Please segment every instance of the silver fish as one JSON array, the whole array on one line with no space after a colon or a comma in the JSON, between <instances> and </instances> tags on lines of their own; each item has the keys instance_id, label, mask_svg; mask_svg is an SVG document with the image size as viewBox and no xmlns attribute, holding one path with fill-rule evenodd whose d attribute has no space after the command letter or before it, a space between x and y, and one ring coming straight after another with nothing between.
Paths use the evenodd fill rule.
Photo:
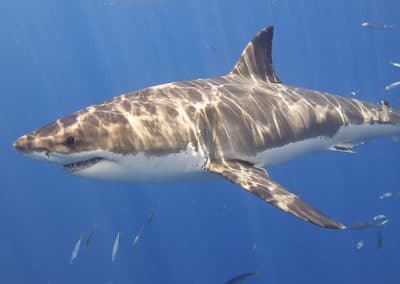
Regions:
<instances>
[{"instance_id":1,"label":"silver fish","mask_svg":"<svg viewBox=\"0 0 400 284\"><path fill-rule=\"evenodd\" d=\"M353 96L355 96L359 94L360 90L353 90L355 91L351 91L350 94Z\"/></svg>"},{"instance_id":2,"label":"silver fish","mask_svg":"<svg viewBox=\"0 0 400 284\"><path fill-rule=\"evenodd\" d=\"M386 86L385 89L387 91L399 86L400 86L400 81L399 81L392 83Z\"/></svg>"},{"instance_id":3,"label":"silver fish","mask_svg":"<svg viewBox=\"0 0 400 284\"><path fill-rule=\"evenodd\" d=\"M118 253L119 247L119 245L120 233L118 232L114 242L112 253L112 262L114 262Z\"/></svg>"},{"instance_id":4,"label":"silver fish","mask_svg":"<svg viewBox=\"0 0 400 284\"><path fill-rule=\"evenodd\" d=\"M386 192L382 194L378 197L381 199L389 198L393 197L400 196L400 192Z\"/></svg>"},{"instance_id":5,"label":"silver fish","mask_svg":"<svg viewBox=\"0 0 400 284\"><path fill-rule=\"evenodd\" d=\"M70 263L71 265L76 258L77 258L80 247L82 237L80 237L80 238L76 243L72 252L72 254L70 259Z\"/></svg>"},{"instance_id":6,"label":"silver fish","mask_svg":"<svg viewBox=\"0 0 400 284\"><path fill-rule=\"evenodd\" d=\"M364 247L365 241L361 240L359 241L358 241L356 245L356 249L359 250Z\"/></svg>"},{"instance_id":7,"label":"silver fish","mask_svg":"<svg viewBox=\"0 0 400 284\"><path fill-rule=\"evenodd\" d=\"M378 226L377 227L385 225L389 220L385 215L381 214L379 215L377 215L373 217L373 220L374 226Z\"/></svg>"},{"instance_id":8,"label":"silver fish","mask_svg":"<svg viewBox=\"0 0 400 284\"><path fill-rule=\"evenodd\" d=\"M142 225L139 231L136 235L133 241L133 245L136 246L142 235L143 234L144 226Z\"/></svg>"},{"instance_id":9,"label":"silver fish","mask_svg":"<svg viewBox=\"0 0 400 284\"><path fill-rule=\"evenodd\" d=\"M382 24L367 22L365 22L360 25L367 28L376 29L390 29L394 27L394 25L390 24Z\"/></svg>"},{"instance_id":10,"label":"silver fish","mask_svg":"<svg viewBox=\"0 0 400 284\"><path fill-rule=\"evenodd\" d=\"M389 198L393 196L393 193L391 192L386 192L382 194L379 196L380 199Z\"/></svg>"},{"instance_id":11,"label":"silver fish","mask_svg":"<svg viewBox=\"0 0 400 284\"><path fill-rule=\"evenodd\" d=\"M400 63L395 62L391 61L388 63L396 67L400 68Z\"/></svg>"}]
</instances>

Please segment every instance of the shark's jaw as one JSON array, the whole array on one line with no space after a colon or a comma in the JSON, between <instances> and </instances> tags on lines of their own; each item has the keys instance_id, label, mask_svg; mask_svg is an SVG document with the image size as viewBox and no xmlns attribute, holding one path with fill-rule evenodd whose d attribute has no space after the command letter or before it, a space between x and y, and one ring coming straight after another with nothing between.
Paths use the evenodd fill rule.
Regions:
<instances>
[{"instance_id":1,"label":"shark's jaw","mask_svg":"<svg viewBox=\"0 0 400 284\"><path fill-rule=\"evenodd\" d=\"M95 157L87 160L83 160L66 164L64 164L64 169L67 171L72 173L87 169L102 161L104 159L100 157Z\"/></svg>"},{"instance_id":2,"label":"shark's jaw","mask_svg":"<svg viewBox=\"0 0 400 284\"><path fill-rule=\"evenodd\" d=\"M19 150L23 155L33 159L54 163L62 165L65 170L70 173L75 174L79 174L79 172L90 169L92 167L111 158L109 154L105 155L102 151L84 152L83 153L65 154L56 153L43 149L38 150Z\"/></svg>"}]
</instances>

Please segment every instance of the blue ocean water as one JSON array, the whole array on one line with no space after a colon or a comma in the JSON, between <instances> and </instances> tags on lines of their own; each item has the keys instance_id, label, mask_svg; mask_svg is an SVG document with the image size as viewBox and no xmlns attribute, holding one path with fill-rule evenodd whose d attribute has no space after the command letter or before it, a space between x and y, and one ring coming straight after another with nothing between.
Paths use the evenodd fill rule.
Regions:
<instances>
[{"instance_id":1,"label":"blue ocean water","mask_svg":"<svg viewBox=\"0 0 400 284\"><path fill-rule=\"evenodd\" d=\"M399 191L399 164L400 144L386 138L359 147L355 155L334 152L311 155L268 170L272 177L322 211L346 224L367 220L378 214L385 214L390 220L383 230L384 244L382 250L376 247L376 229L361 231L338 231L323 229L301 221L267 204L225 180L219 179L196 182L178 181L166 184L125 184L82 179L68 175L60 167L28 159L13 150L12 142L21 135L66 114L125 92L166 82L221 75L230 71L248 41L264 26L275 25L273 60L278 76L287 84L348 96L357 89L357 99L376 102L386 98L399 109L399 89L384 91L386 85L400 79L400 70L388 64L389 60L400 61L400 2L395 0L315 1L265 0L261 1L169 0L86 0L48 1L17 0L0 2L0 63L1 106L0 119L2 159L0 166L0 222L1 226L0 283L225 283L229 278L244 272L261 271L261 277L250 279L246 283L399 283L400 198L379 200L378 196L385 191ZM81 234L88 235L95 223L98 228L87 250L82 248L73 264L68 263L74 246ZM366 21L398 25L389 30L364 29L360 24ZM119 253L115 262L111 262L112 247L117 232L121 233ZM136 247L132 247L132 240L144 223L143 234ZM356 251L356 242L365 240L365 247ZM150 225L145 222L153 210L156 214Z\"/></svg>"}]
</instances>

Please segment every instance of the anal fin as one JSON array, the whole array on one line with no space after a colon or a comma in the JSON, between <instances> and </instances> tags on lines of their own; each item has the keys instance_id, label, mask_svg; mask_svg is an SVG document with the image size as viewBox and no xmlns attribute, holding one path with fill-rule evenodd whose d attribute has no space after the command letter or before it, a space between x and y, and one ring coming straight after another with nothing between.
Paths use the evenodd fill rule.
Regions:
<instances>
[{"instance_id":1,"label":"anal fin","mask_svg":"<svg viewBox=\"0 0 400 284\"><path fill-rule=\"evenodd\" d=\"M326 216L322 213L301 200L298 196L286 190L284 187L272 180L264 169L257 168L246 162L235 160L230 161L223 160L219 161L213 161L209 163L208 170L213 173L220 175L226 178L230 181L240 186L249 192L279 208L284 211L289 213L301 219L322 227L337 229L345 229L344 225Z\"/></svg>"}]
</instances>

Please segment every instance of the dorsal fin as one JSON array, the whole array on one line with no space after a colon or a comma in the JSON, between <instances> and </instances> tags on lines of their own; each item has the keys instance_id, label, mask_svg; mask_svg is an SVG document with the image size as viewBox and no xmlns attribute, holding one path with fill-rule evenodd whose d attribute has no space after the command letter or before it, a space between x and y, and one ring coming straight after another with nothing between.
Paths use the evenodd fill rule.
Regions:
<instances>
[{"instance_id":1,"label":"dorsal fin","mask_svg":"<svg viewBox=\"0 0 400 284\"><path fill-rule=\"evenodd\" d=\"M256 35L247 45L236 64L230 74L241 76L247 78L253 78L255 79L273 83L281 83L281 82L275 73L274 68L272 62L272 43L274 28L273 26L268 26L270 27L265 28L256 34Z\"/></svg>"}]
</instances>

